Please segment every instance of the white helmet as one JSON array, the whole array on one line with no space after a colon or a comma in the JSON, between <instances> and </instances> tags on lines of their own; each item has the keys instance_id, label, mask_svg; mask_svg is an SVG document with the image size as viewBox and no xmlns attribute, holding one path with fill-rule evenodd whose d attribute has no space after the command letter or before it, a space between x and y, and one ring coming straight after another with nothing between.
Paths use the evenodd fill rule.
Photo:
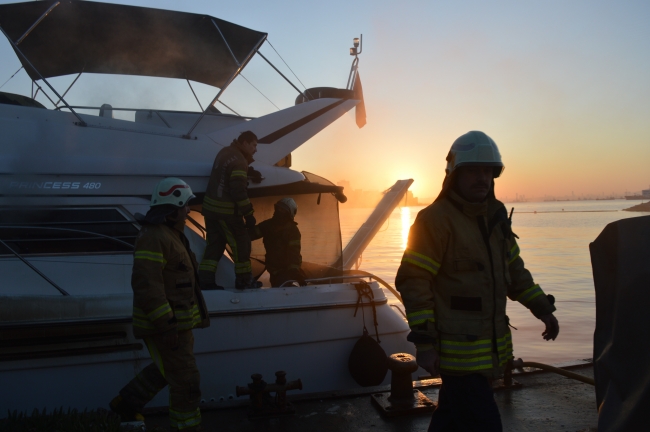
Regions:
<instances>
[{"instance_id":1,"label":"white helmet","mask_svg":"<svg viewBox=\"0 0 650 432\"><path fill-rule=\"evenodd\" d=\"M297 205L295 201L291 198L283 198L276 203L276 206L281 205L283 205L290 213L292 217L292 218L296 216L297 210Z\"/></svg>"},{"instance_id":2,"label":"white helmet","mask_svg":"<svg viewBox=\"0 0 650 432\"><path fill-rule=\"evenodd\" d=\"M447 161L446 173L449 175L456 170L459 166L472 165L491 166L495 167L494 174L494 178L499 177L503 171L504 167L498 147L492 139L484 133L479 131L471 131L457 138L452 145L446 159Z\"/></svg>"},{"instance_id":3,"label":"white helmet","mask_svg":"<svg viewBox=\"0 0 650 432\"><path fill-rule=\"evenodd\" d=\"M189 185L181 179L171 177L167 177L158 183L155 188L151 198L151 207L168 204L178 207L183 207L187 205L190 199L195 198L195 197Z\"/></svg>"}]
</instances>

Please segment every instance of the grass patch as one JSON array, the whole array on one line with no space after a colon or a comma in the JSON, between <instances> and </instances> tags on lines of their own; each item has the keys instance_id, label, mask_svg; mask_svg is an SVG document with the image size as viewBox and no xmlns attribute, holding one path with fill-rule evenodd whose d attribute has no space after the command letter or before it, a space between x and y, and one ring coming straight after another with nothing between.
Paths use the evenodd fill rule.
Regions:
<instances>
[{"instance_id":1,"label":"grass patch","mask_svg":"<svg viewBox=\"0 0 650 432\"><path fill-rule=\"evenodd\" d=\"M0 420L0 432L120 432L120 417L112 412L106 410L86 411L81 412L69 409L65 411L61 408L48 414L44 408L41 413L35 409L31 415L18 411L8 412L8 417Z\"/></svg>"}]
</instances>

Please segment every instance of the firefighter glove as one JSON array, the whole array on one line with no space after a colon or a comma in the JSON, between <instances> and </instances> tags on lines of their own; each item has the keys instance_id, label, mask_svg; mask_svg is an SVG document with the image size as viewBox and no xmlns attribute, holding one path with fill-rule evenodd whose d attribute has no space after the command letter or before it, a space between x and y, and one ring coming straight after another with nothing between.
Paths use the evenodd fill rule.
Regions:
<instances>
[{"instance_id":1,"label":"firefighter glove","mask_svg":"<svg viewBox=\"0 0 650 432\"><path fill-rule=\"evenodd\" d=\"M254 216L252 214L250 215L245 216L245 222L246 228L251 229L253 229L254 228L256 224L256 220Z\"/></svg>"}]
</instances>

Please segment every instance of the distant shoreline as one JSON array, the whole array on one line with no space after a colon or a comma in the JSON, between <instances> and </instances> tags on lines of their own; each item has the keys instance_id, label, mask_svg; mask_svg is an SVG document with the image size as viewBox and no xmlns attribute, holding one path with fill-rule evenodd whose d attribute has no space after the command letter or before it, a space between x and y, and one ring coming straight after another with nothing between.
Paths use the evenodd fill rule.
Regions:
<instances>
[{"instance_id":1,"label":"distant shoreline","mask_svg":"<svg viewBox=\"0 0 650 432\"><path fill-rule=\"evenodd\" d=\"M642 203L631 207L629 208L623 209L624 211L639 212L650 212L650 202L645 202L647 203Z\"/></svg>"}]
</instances>

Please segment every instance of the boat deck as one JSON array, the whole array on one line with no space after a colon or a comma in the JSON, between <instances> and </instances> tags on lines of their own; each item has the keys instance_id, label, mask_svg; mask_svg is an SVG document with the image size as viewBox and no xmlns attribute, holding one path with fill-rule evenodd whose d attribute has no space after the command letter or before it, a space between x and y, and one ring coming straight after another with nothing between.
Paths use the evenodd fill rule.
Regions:
<instances>
[{"instance_id":1,"label":"boat deck","mask_svg":"<svg viewBox=\"0 0 650 432\"><path fill-rule=\"evenodd\" d=\"M275 431L282 432L305 431L319 432L358 431L387 432L427 431L430 414L415 415L385 419L372 403L369 394L355 396L345 395L326 399L306 400L295 400L296 414L291 417L249 420L247 408L231 408L203 412L203 423L206 431L236 431L240 432ZM499 390L494 394L502 417L504 431L521 432L546 432L551 431L596 432L597 418L595 391L593 386L550 373L515 374L515 380L522 384L521 388ZM169 421L165 415L147 415L147 431L169 430ZM431 400L437 401L438 388L422 381L415 384ZM571 368L573 372L593 378L593 369L590 364L576 368ZM294 395L300 391L291 391Z\"/></svg>"}]
</instances>

